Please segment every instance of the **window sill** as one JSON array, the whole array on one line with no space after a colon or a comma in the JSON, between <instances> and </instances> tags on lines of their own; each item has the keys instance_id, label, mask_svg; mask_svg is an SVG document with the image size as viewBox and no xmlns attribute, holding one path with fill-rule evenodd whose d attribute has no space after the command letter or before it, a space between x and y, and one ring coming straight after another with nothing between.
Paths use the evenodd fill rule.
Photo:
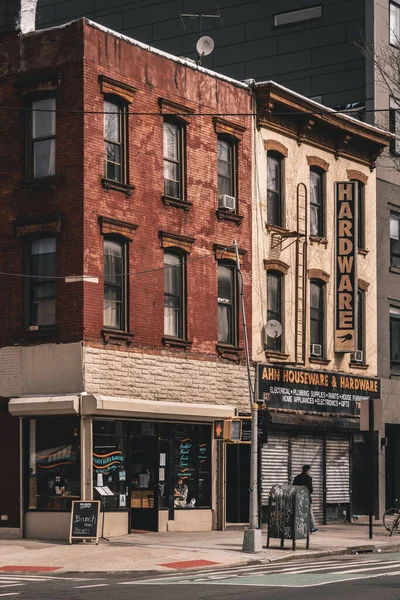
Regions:
<instances>
[{"instance_id":1,"label":"window sill","mask_svg":"<svg viewBox=\"0 0 400 600\"><path fill-rule=\"evenodd\" d=\"M268 232L279 233L277 234L287 235L290 233L289 229L285 228L280 226L272 225L266 222L266 224L265 225Z\"/></svg>"},{"instance_id":2,"label":"window sill","mask_svg":"<svg viewBox=\"0 0 400 600\"><path fill-rule=\"evenodd\" d=\"M327 366L325 365L329 365L331 361L327 359L314 357L309 357L309 362L313 364L317 364Z\"/></svg>"},{"instance_id":3,"label":"window sill","mask_svg":"<svg viewBox=\"0 0 400 600\"><path fill-rule=\"evenodd\" d=\"M30 330L28 329L16 335L16 342L21 344L35 342L41 342L44 340L50 342L56 341L56 330L54 325L50 327L42 327L35 330Z\"/></svg>"},{"instance_id":4,"label":"window sill","mask_svg":"<svg viewBox=\"0 0 400 600\"><path fill-rule=\"evenodd\" d=\"M193 203L188 201L163 195L161 198L163 204L167 207L171 206L177 208L183 209L186 213L187 212L191 209Z\"/></svg>"},{"instance_id":5,"label":"window sill","mask_svg":"<svg viewBox=\"0 0 400 600\"><path fill-rule=\"evenodd\" d=\"M126 198L130 198L135 188L134 186L105 178L102 178L101 181L102 186L105 191L113 190L121 192L125 194Z\"/></svg>"},{"instance_id":6,"label":"window sill","mask_svg":"<svg viewBox=\"0 0 400 600\"><path fill-rule=\"evenodd\" d=\"M103 342L106 344L110 343L117 345L129 345L133 342L134 334L132 333L122 331L118 330L106 329L102 329L101 334L103 338Z\"/></svg>"},{"instance_id":7,"label":"window sill","mask_svg":"<svg viewBox=\"0 0 400 600\"><path fill-rule=\"evenodd\" d=\"M328 241L327 238L318 236L311 236L310 234L309 238L310 242L319 244L320 245L324 245L325 247L328 245Z\"/></svg>"},{"instance_id":8,"label":"window sill","mask_svg":"<svg viewBox=\"0 0 400 600\"><path fill-rule=\"evenodd\" d=\"M349 367L354 368L352 369L366 370L370 367L369 366L368 364L351 361L349 363Z\"/></svg>"},{"instance_id":9,"label":"window sill","mask_svg":"<svg viewBox=\"0 0 400 600\"><path fill-rule=\"evenodd\" d=\"M64 177L61 175L52 175L52 176L41 178L28 178L21 181L20 184L24 191L30 192L39 190L44 189L55 191L63 185Z\"/></svg>"},{"instance_id":10,"label":"window sill","mask_svg":"<svg viewBox=\"0 0 400 600\"><path fill-rule=\"evenodd\" d=\"M243 348L240 348L229 344L219 343L215 346L219 357L239 363L242 357L243 352Z\"/></svg>"},{"instance_id":11,"label":"window sill","mask_svg":"<svg viewBox=\"0 0 400 600\"><path fill-rule=\"evenodd\" d=\"M364 248L358 248L358 254L365 256L367 256L369 254L369 250Z\"/></svg>"},{"instance_id":12,"label":"window sill","mask_svg":"<svg viewBox=\"0 0 400 600\"><path fill-rule=\"evenodd\" d=\"M389 269L389 271L396 274L400 274L400 267L390 266Z\"/></svg>"},{"instance_id":13,"label":"window sill","mask_svg":"<svg viewBox=\"0 0 400 600\"><path fill-rule=\"evenodd\" d=\"M167 348L181 348L186 350L190 349L193 343L193 341L184 339L167 336L163 336L162 341L163 345Z\"/></svg>"},{"instance_id":14,"label":"window sill","mask_svg":"<svg viewBox=\"0 0 400 600\"><path fill-rule=\"evenodd\" d=\"M229 221L234 223L238 226L240 226L244 218L244 216L236 213L225 210L220 209L216 209L216 214L218 221Z\"/></svg>"},{"instance_id":15,"label":"window sill","mask_svg":"<svg viewBox=\"0 0 400 600\"><path fill-rule=\"evenodd\" d=\"M290 355L279 351L273 350L265 349L265 357L268 359L272 359L280 361L282 360L286 361L289 357Z\"/></svg>"}]
</instances>

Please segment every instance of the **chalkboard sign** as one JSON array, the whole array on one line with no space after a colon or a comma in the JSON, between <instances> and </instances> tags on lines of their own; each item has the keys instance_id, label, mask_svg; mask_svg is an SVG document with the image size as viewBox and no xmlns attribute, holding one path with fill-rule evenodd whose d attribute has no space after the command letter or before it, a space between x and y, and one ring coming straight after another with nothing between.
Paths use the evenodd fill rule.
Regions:
<instances>
[{"instance_id":1,"label":"chalkboard sign","mask_svg":"<svg viewBox=\"0 0 400 600\"><path fill-rule=\"evenodd\" d=\"M98 532L100 508L100 501L73 501L72 505L70 535L69 541L71 544L73 539L96 539L96 544L98 544Z\"/></svg>"},{"instance_id":2,"label":"chalkboard sign","mask_svg":"<svg viewBox=\"0 0 400 600\"><path fill-rule=\"evenodd\" d=\"M241 438L240 441L243 442L251 443L251 439L252 419L250 418L242 418ZM260 414L263 412L259 410L258 415L258 421L257 434L258 442L263 442L265 437L264 432L264 414Z\"/></svg>"}]
</instances>

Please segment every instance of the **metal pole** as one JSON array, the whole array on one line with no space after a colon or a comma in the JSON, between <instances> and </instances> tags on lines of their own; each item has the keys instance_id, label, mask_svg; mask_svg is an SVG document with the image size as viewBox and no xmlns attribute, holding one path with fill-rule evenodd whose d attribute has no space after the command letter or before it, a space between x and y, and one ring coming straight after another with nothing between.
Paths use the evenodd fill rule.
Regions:
<instances>
[{"instance_id":1,"label":"metal pole","mask_svg":"<svg viewBox=\"0 0 400 600\"><path fill-rule=\"evenodd\" d=\"M369 488L370 501L369 520L369 539L373 539L373 523L375 503L375 464L374 431L374 401L371 399L368 400L369 418L369 448L370 460L369 479L370 483Z\"/></svg>"},{"instance_id":2,"label":"metal pole","mask_svg":"<svg viewBox=\"0 0 400 600\"><path fill-rule=\"evenodd\" d=\"M233 243L235 249L236 263L236 268L239 276L238 280L240 299L244 341L248 381L250 406L252 418L251 435L250 479L249 526L248 530L244 532L243 547L243 551L248 552L258 552L262 551L261 532L259 528L258 513L258 441L257 437L258 429L258 407L255 401L251 377L250 360L249 353L247 329L243 291L243 283L237 242L235 239Z\"/></svg>"}]
</instances>

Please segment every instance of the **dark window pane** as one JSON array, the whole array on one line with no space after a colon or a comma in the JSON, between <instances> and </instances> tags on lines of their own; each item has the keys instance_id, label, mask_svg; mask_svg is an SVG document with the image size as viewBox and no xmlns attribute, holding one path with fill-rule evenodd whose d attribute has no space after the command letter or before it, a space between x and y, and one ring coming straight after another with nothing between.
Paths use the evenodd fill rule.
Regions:
<instances>
[{"instance_id":1,"label":"dark window pane","mask_svg":"<svg viewBox=\"0 0 400 600\"><path fill-rule=\"evenodd\" d=\"M281 312L282 308L282 275L270 272L269 272L267 276L267 322L271 320L275 320L282 324L282 316ZM267 336L267 348L281 351L282 343L282 338L281 336L274 338Z\"/></svg>"},{"instance_id":2,"label":"dark window pane","mask_svg":"<svg viewBox=\"0 0 400 600\"><path fill-rule=\"evenodd\" d=\"M310 173L310 235L315 236L322 237L324 232L323 231L323 172L315 168L311 168Z\"/></svg>"},{"instance_id":3,"label":"dark window pane","mask_svg":"<svg viewBox=\"0 0 400 600\"><path fill-rule=\"evenodd\" d=\"M396 307L390 307L390 348L391 368L391 372L395 374L400 374L400 308Z\"/></svg>"},{"instance_id":4,"label":"dark window pane","mask_svg":"<svg viewBox=\"0 0 400 600\"><path fill-rule=\"evenodd\" d=\"M106 239L104 242L104 310L103 321L105 326L120 329L125 328L124 317L125 287L125 271L124 248L124 244L113 240Z\"/></svg>"},{"instance_id":5,"label":"dark window pane","mask_svg":"<svg viewBox=\"0 0 400 600\"><path fill-rule=\"evenodd\" d=\"M27 502L29 510L71 510L72 500L80 499L81 490L80 485L80 423L77 417L62 416L64 417L41 417L28 420L29 450L29 463L26 470L29 480Z\"/></svg>"},{"instance_id":6,"label":"dark window pane","mask_svg":"<svg viewBox=\"0 0 400 600\"><path fill-rule=\"evenodd\" d=\"M358 290L357 295L357 349L363 351L364 349L364 329L363 325L364 321L364 295L362 290Z\"/></svg>"},{"instance_id":7,"label":"dark window pane","mask_svg":"<svg viewBox=\"0 0 400 600\"><path fill-rule=\"evenodd\" d=\"M181 184L182 172L182 150L181 146L182 132L178 125L164 121L163 128L163 141L164 163L164 195L174 198L181 198L182 190Z\"/></svg>"},{"instance_id":8,"label":"dark window pane","mask_svg":"<svg viewBox=\"0 0 400 600\"><path fill-rule=\"evenodd\" d=\"M182 293L183 285L183 271L182 258L178 255L166 252L164 254L164 331L165 335L182 338L183 336L183 297Z\"/></svg>"},{"instance_id":9,"label":"dark window pane","mask_svg":"<svg viewBox=\"0 0 400 600\"><path fill-rule=\"evenodd\" d=\"M33 140L40 138L45 138L55 136L56 119L55 106L55 98L49 98L41 100L32 103L32 136Z\"/></svg>"},{"instance_id":10,"label":"dark window pane","mask_svg":"<svg viewBox=\"0 0 400 600\"><path fill-rule=\"evenodd\" d=\"M391 266L398 268L400 268L400 216L396 214L392 213L390 217L390 246L391 262Z\"/></svg>"},{"instance_id":11,"label":"dark window pane","mask_svg":"<svg viewBox=\"0 0 400 600\"><path fill-rule=\"evenodd\" d=\"M235 303L234 280L234 269L231 267L223 265L218 265L218 340L223 343L235 344Z\"/></svg>"},{"instance_id":12,"label":"dark window pane","mask_svg":"<svg viewBox=\"0 0 400 600\"><path fill-rule=\"evenodd\" d=\"M30 243L30 257L29 272L31 276L29 283L29 326L51 326L55 324L55 301L56 285L55 281L56 269L56 242L55 238L43 238L34 240Z\"/></svg>"},{"instance_id":13,"label":"dark window pane","mask_svg":"<svg viewBox=\"0 0 400 600\"><path fill-rule=\"evenodd\" d=\"M310 287L310 344L317 344L321 345L323 351L324 329L324 312L323 285L317 283L311 282Z\"/></svg>"}]
</instances>

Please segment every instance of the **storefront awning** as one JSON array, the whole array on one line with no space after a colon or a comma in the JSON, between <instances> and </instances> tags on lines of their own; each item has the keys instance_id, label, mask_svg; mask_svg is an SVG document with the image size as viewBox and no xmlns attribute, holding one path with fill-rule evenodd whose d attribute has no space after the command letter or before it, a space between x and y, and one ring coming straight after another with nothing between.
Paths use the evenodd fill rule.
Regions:
<instances>
[{"instance_id":1,"label":"storefront awning","mask_svg":"<svg viewBox=\"0 0 400 600\"><path fill-rule=\"evenodd\" d=\"M236 413L234 407L223 405L174 402L140 400L128 397L117 397L99 395L95 394L82 397L82 415L125 417L151 419L158 418L162 419L211 421L215 419L221 419L233 416Z\"/></svg>"},{"instance_id":2,"label":"storefront awning","mask_svg":"<svg viewBox=\"0 0 400 600\"><path fill-rule=\"evenodd\" d=\"M13 398L9 401L8 410L14 416L64 415L71 414L79 414L79 406L80 396L75 394L60 396L36 396Z\"/></svg>"}]
</instances>

